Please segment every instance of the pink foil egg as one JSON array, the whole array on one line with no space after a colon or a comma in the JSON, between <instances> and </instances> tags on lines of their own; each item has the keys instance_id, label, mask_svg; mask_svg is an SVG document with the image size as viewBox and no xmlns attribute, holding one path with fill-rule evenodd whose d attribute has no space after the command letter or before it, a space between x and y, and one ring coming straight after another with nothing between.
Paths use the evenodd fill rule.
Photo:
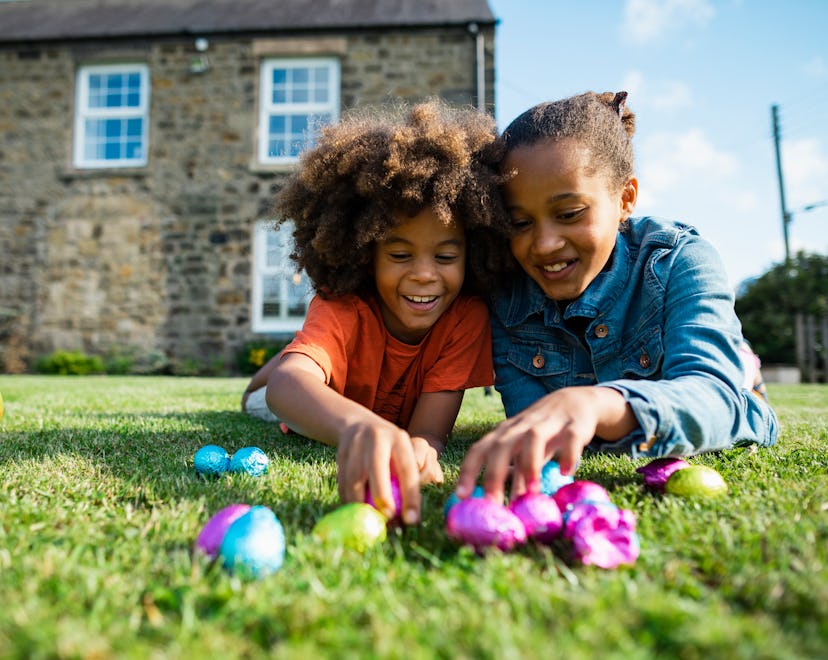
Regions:
<instances>
[{"instance_id":1,"label":"pink foil egg","mask_svg":"<svg viewBox=\"0 0 828 660\"><path fill-rule=\"evenodd\" d=\"M223 539L228 529L233 522L249 511L251 505L243 504L232 504L220 510L209 519L199 534L196 541L196 549L204 553L211 558L215 558L218 554Z\"/></svg>"},{"instance_id":2,"label":"pink foil egg","mask_svg":"<svg viewBox=\"0 0 828 660\"><path fill-rule=\"evenodd\" d=\"M394 507L394 512L390 520L396 519L400 516L402 509L402 500L399 481L395 475L391 475L391 491ZM370 490L370 486L366 486L365 497L365 503L369 504L379 510L373 498Z\"/></svg>"},{"instance_id":3,"label":"pink foil egg","mask_svg":"<svg viewBox=\"0 0 828 660\"><path fill-rule=\"evenodd\" d=\"M571 506L580 501L601 502L610 502L610 497L607 491L600 485L594 482L583 480L579 480L560 487L553 496L561 512L565 513Z\"/></svg>"},{"instance_id":4,"label":"pink foil egg","mask_svg":"<svg viewBox=\"0 0 828 660\"><path fill-rule=\"evenodd\" d=\"M571 540L574 558L586 565L593 565L606 569L615 568L620 565L634 563L639 556L640 545L636 530L636 522L632 512L605 503L599 504L579 503L574 506L566 527L567 537Z\"/></svg>"},{"instance_id":5,"label":"pink foil egg","mask_svg":"<svg viewBox=\"0 0 828 660\"><path fill-rule=\"evenodd\" d=\"M455 540L472 546L479 552L488 547L496 547L503 551L511 550L515 545L526 542L526 530L520 519L511 511L503 505L485 498L468 498L453 506L449 512L446 526L448 535Z\"/></svg>"},{"instance_id":6,"label":"pink foil egg","mask_svg":"<svg viewBox=\"0 0 828 660\"><path fill-rule=\"evenodd\" d=\"M511 503L509 508L520 520L525 528L527 536L541 543L550 543L560 534L563 523L560 509L553 498L543 493L525 493L517 498Z\"/></svg>"},{"instance_id":7,"label":"pink foil egg","mask_svg":"<svg viewBox=\"0 0 828 660\"><path fill-rule=\"evenodd\" d=\"M668 457L666 458L658 458L643 466L639 467L636 471L643 475L645 484L650 488L657 491L664 491L667 481L674 472L689 467L689 463L682 459Z\"/></svg>"}]
</instances>

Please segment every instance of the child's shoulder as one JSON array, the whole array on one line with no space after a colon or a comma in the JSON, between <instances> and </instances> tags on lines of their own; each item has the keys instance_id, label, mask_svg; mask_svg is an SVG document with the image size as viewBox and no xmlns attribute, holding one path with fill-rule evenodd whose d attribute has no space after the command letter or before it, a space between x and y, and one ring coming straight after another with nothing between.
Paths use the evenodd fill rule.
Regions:
<instances>
[{"instance_id":1,"label":"child's shoulder","mask_svg":"<svg viewBox=\"0 0 828 660\"><path fill-rule=\"evenodd\" d=\"M683 222L652 216L643 216L645 217L630 218L627 222L623 233L627 236L631 244L642 246L646 244L656 247L673 247L687 238L693 236L700 236L695 227Z\"/></svg>"},{"instance_id":2,"label":"child's shoulder","mask_svg":"<svg viewBox=\"0 0 828 660\"><path fill-rule=\"evenodd\" d=\"M461 318L472 317L476 319L479 315L488 315L488 309L486 301L481 296L462 294L457 296L448 311Z\"/></svg>"}]
</instances>

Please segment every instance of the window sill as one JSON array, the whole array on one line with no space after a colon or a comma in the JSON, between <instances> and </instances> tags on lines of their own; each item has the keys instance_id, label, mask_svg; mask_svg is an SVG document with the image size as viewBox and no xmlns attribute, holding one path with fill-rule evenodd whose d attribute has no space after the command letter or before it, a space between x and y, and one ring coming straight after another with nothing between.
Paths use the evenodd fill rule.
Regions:
<instances>
[{"instance_id":1,"label":"window sill","mask_svg":"<svg viewBox=\"0 0 828 660\"><path fill-rule=\"evenodd\" d=\"M81 169L73 167L68 167L58 168L57 174L59 179L63 181L69 181L79 179L110 178L118 177L137 178L143 178L149 176L151 172L149 165L139 167L113 167L87 168Z\"/></svg>"}]
</instances>

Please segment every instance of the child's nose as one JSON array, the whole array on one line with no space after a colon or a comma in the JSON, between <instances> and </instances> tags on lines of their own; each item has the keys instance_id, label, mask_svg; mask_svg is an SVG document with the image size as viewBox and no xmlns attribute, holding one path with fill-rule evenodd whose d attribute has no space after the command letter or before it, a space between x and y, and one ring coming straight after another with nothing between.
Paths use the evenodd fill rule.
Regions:
<instances>
[{"instance_id":1,"label":"child's nose","mask_svg":"<svg viewBox=\"0 0 828 660\"><path fill-rule=\"evenodd\" d=\"M531 248L534 253L539 254L547 254L561 249L566 243L565 238L559 230L551 223L542 223L536 223L533 231Z\"/></svg>"},{"instance_id":2,"label":"child's nose","mask_svg":"<svg viewBox=\"0 0 828 660\"><path fill-rule=\"evenodd\" d=\"M429 281L435 278L436 271L435 266L432 260L424 258L415 260L412 267L412 278L422 281Z\"/></svg>"}]
</instances>

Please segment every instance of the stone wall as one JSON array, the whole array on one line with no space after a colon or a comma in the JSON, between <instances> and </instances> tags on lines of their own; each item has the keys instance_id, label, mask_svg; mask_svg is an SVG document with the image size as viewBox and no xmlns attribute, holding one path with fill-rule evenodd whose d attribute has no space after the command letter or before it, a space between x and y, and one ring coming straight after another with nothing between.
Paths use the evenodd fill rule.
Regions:
<instances>
[{"instance_id":1,"label":"stone wall","mask_svg":"<svg viewBox=\"0 0 828 660\"><path fill-rule=\"evenodd\" d=\"M191 74L189 65L196 55L192 40L0 45L0 371L21 372L39 355L61 348L102 355L111 350L161 351L170 359L232 366L237 348L254 336L251 328L252 242L254 226L290 169L260 166L256 161L257 101L260 59L269 55L324 53L340 56L342 109L400 98L411 101L437 95L459 104L475 103L475 43L464 27L284 38L210 38L209 71ZM150 68L151 92L149 164L142 169L73 170L71 156L76 67L107 62L145 62ZM487 107L493 108L493 30L487 30Z\"/></svg>"}]
</instances>

